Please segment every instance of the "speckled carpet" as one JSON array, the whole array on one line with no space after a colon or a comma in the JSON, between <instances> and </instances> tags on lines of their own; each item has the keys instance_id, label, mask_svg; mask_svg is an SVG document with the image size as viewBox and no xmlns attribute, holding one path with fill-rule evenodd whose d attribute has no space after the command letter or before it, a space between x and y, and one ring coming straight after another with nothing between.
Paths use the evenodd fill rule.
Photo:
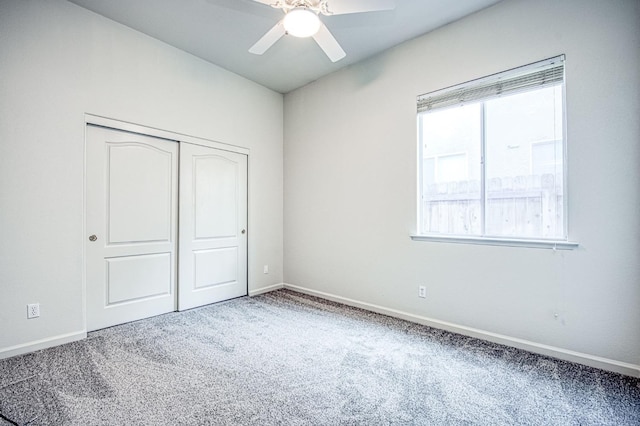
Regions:
<instances>
[{"instance_id":1,"label":"speckled carpet","mask_svg":"<svg viewBox=\"0 0 640 426\"><path fill-rule=\"evenodd\" d=\"M396 425L640 425L640 380L549 358L336 304L285 290L281 290L252 298L242 298L181 313L172 313L91 333L86 340L0 361L0 425Z\"/></svg>"}]
</instances>

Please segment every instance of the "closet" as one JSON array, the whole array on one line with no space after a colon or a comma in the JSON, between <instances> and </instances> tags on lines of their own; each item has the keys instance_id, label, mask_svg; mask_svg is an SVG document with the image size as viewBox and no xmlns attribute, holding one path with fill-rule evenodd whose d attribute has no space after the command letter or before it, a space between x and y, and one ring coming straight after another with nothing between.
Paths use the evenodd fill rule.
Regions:
<instances>
[{"instance_id":1,"label":"closet","mask_svg":"<svg viewBox=\"0 0 640 426\"><path fill-rule=\"evenodd\" d=\"M94 330L177 310L183 310L241 296L247 295L247 154L237 149L194 138L166 138L87 123L86 136L85 208L86 249L85 254L86 304L87 331Z\"/></svg>"}]
</instances>

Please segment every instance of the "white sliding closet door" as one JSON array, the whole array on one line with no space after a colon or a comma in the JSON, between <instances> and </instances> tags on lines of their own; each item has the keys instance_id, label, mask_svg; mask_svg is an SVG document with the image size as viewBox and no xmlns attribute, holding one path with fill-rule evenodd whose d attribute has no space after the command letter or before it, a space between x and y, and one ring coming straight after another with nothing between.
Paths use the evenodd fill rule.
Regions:
<instances>
[{"instance_id":1,"label":"white sliding closet door","mask_svg":"<svg viewBox=\"0 0 640 426\"><path fill-rule=\"evenodd\" d=\"M178 309L182 310L246 295L247 289L247 156L241 154L188 143L181 143L180 154L179 284L178 297Z\"/></svg>"},{"instance_id":2,"label":"white sliding closet door","mask_svg":"<svg viewBox=\"0 0 640 426\"><path fill-rule=\"evenodd\" d=\"M86 150L86 289L87 327L89 331L173 311L176 307L176 286L178 142L95 126L88 124Z\"/></svg>"}]
</instances>

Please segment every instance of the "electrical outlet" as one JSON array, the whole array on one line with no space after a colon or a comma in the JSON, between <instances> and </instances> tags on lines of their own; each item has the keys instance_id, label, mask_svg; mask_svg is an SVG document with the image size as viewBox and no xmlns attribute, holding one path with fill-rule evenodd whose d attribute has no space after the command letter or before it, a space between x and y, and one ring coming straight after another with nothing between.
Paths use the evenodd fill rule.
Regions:
<instances>
[{"instance_id":1,"label":"electrical outlet","mask_svg":"<svg viewBox=\"0 0 640 426\"><path fill-rule=\"evenodd\" d=\"M269 272L269 267L268 265L264 265L263 269L263 273L266 274L270 273Z\"/></svg>"},{"instance_id":2,"label":"electrical outlet","mask_svg":"<svg viewBox=\"0 0 640 426\"><path fill-rule=\"evenodd\" d=\"M419 290L418 295L420 298L426 298L426 286L419 286Z\"/></svg>"},{"instance_id":3,"label":"electrical outlet","mask_svg":"<svg viewBox=\"0 0 640 426\"><path fill-rule=\"evenodd\" d=\"M40 316L40 308L39 303L34 303L36 304L28 304L27 307L27 318L29 319L36 318Z\"/></svg>"}]
</instances>

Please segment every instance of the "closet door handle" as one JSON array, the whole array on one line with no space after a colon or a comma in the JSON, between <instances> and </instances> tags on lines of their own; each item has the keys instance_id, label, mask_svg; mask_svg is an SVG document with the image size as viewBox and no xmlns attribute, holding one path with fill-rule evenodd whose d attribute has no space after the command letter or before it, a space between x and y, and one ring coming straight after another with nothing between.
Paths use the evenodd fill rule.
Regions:
<instances>
[{"instance_id":1,"label":"closet door handle","mask_svg":"<svg viewBox=\"0 0 640 426\"><path fill-rule=\"evenodd\" d=\"M246 232L246 230L244 229L240 232L243 234L247 233Z\"/></svg>"},{"instance_id":2,"label":"closet door handle","mask_svg":"<svg viewBox=\"0 0 640 426\"><path fill-rule=\"evenodd\" d=\"M89 240L92 242L93 242L97 240L97 237L94 233L93 235L89 236Z\"/></svg>"}]
</instances>

